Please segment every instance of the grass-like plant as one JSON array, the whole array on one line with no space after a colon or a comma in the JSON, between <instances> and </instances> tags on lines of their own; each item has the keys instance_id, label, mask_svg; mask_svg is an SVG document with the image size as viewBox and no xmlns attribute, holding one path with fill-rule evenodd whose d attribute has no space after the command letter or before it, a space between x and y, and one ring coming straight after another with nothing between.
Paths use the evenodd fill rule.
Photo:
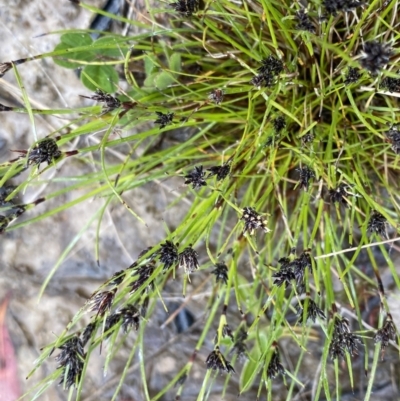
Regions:
<instances>
[{"instance_id":1,"label":"grass-like plant","mask_svg":"<svg viewBox=\"0 0 400 401\"><path fill-rule=\"evenodd\" d=\"M82 68L81 79L99 105L70 110L33 110L25 93L25 110L2 106L3 112L27 112L34 124L36 114L79 116L0 167L0 187L22 172L25 178L16 188L2 190L0 231L15 230L97 196L105 201L85 227L97 221L98 235L106 208L125 208L129 219L144 220L127 201L128 193L171 175L182 180L175 203L190 199L187 216L172 230L165 226L165 239L145 250L133 265L116 267L117 273L96 291L53 343L44 346L35 370L55 353L55 371L25 396L37 400L54 381L69 390L69 399L84 399L87 372L91 369L91 356L101 350L106 371L117 352L129 342L125 368L111 385L111 400L115 400L136 362L140 375L137 400L173 399L232 399L241 393L245 399L340 399L342 393L357 388L361 398L369 401L381 363L380 355L398 360L398 336L386 299L377 258L382 254L393 277L393 287L400 291L400 281L391 257L398 251L399 175L400 133L399 128L399 1L368 3L332 0L303 4L284 1L215 1L179 0L171 6L160 2L160 10L149 7L147 24L112 15L107 16L140 28L142 33L132 37L104 33L94 41L88 31L60 32L60 44L49 53L0 65L3 74L12 69L23 90L20 72L30 60L45 57L66 68ZM184 295L187 306L201 292L204 312L191 356L184 353L186 334L178 336L183 350L175 356L180 369L154 392L149 390L149 372L146 368L147 346L153 341L146 333L150 321L172 289ZM95 172L75 177L63 177L64 187L53 190L50 182L45 195L30 205L18 205L12 199L27 187L41 184L43 170L51 170L67 156L85 163L92 154ZM19 222L18 218L36 205L67 193L77 193L75 200ZM64 146L95 131L102 134L98 144L63 153ZM79 238L74 238L43 285L43 291ZM366 302L367 298L379 300L371 321ZM177 135L185 129L186 135L159 145L171 132ZM357 262L363 249L368 255L367 269ZM116 147L121 161L107 158L107 152ZM96 13L108 14L78 1L74 2ZM185 396L188 386L195 391ZM83 318L92 313L89 324Z\"/></svg>"}]
</instances>

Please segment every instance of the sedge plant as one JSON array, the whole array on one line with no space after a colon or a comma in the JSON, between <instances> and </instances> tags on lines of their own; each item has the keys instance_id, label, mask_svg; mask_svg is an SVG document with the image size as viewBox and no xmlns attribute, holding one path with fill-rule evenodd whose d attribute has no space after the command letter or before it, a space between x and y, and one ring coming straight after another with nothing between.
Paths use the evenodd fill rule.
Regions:
<instances>
[{"instance_id":1,"label":"sedge plant","mask_svg":"<svg viewBox=\"0 0 400 401\"><path fill-rule=\"evenodd\" d=\"M369 400L385 368L381 359L390 358L398 371L398 333L389 308L381 278L382 258L392 277L391 291L400 290L400 281L393 261L398 252L399 170L400 139L399 98L400 23L397 0L371 3L329 0L304 4L285 1L215 1L179 0L174 4L159 3L156 9L147 3L146 23L110 14L78 1L79 6L136 27L141 33L130 36L102 32L96 40L85 30L59 31L60 42L52 52L1 64L1 74L14 73L23 89L22 71L33 59L50 58L61 68L81 69L82 92L94 105L71 109L33 109L26 94L24 109L2 105L2 112L27 112L33 123L38 114L75 116L71 121L23 150L14 159L0 166L1 232L16 230L98 196L104 204L84 227L98 227L94 247L97 259L102 219L107 208L120 208L130 220L147 224L127 199L138 189L174 176L180 186L169 188L178 194L170 204L187 207L186 216L173 227L162 227L164 239L147 247L131 266L116 266L115 273L95 291L53 342L46 344L29 377L49 360L54 371L24 395L24 399L39 399L48 388L59 383L71 400L118 399L125 385L135 386L138 400L186 399L202 400L235 399L238 394L249 399L288 400L296 399L331 400L356 392L360 399ZM42 197L31 204L19 204L13 200L29 186L40 185L43 171L54 169L63 160L86 163L89 154L96 168L89 174L64 178L65 187L52 190L51 181ZM203 311L165 345L154 348L155 315L164 310L172 321L196 299ZM147 368L169 348L173 349L177 369L153 384L152 369ZM107 377L93 396L86 391L94 354L100 354ZM68 193L77 194L74 200L35 216L35 206ZM65 146L98 131L98 144L64 151ZM43 285L42 292L78 241L78 237L62 255ZM125 367L117 373L110 372L111 360L124 349ZM183 304L176 312L167 305L171 297ZM367 255L367 267L359 262L362 254ZM111 150L118 149L118 158L108 157ZM368 309L367 302L376 302L377 308ZM19 182L9 190L9 182Z\"/></svg>"}]
</instances>

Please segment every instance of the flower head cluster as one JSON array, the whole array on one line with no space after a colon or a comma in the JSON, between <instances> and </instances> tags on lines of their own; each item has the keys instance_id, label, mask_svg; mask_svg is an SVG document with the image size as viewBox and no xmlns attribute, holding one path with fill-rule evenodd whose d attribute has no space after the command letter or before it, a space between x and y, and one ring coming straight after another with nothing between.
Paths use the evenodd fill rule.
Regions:
<instances>
[{"instance_id":1,"label":"flower head cluster","mask_svg":"<svg viewBox=\"0 0 400 401\"><path fill-rule=\"evenodd\" d=\"M261 61L262 65L258 69L258 74L250 81L254 86L261 87L263 84L267 87L271 87L275 82L275 78L283 71L284 67L283 62L277 58L271 55L270 55L265 59Z\"/></svg>"},{"instance_id":2,"label":"flower head cluster","mask_svg":"<svg viewBox=\"0 0 400 401\"><path fill-rule=\"evenodd\" d=\"M171 6L174 7L175 11L176 11L189 17L198 10L199 6L199 1L197 0L178 0L177 2L173 3L171 3Z\"/></svg>"},{"instance_id":3,"label":"flower head cluster","mask_svg":"<svg viewBox=\"0 0 400 401\"><path fill-rule=\"evenodd\" d=\"M387 227L387 220L382 214L375 210L373 210L371 214L368 222L367 229L368 234L371 234L376 233L382 237L386 238L387 239L388 238Z\"/></svg>"},{"instance_id":4,"label":"flower head cluster","mask_svg":"<svg viewBox=\"0 0 400 401\"><path fill-rule=\"evenodd\" d=\"M360 73L358 69L351 67L349 67L344 81L345 85L349 85L355 83L357 83L360 78L361 78L362 74L363 73Z\"/></svg>"},{"instance_id":5,"label":"flower head cluster","mask_svg":"<svg viewBox=\"0 0 400 401\"><path fill-rule=\"evenodd\" d=\"M91 322L86 326L81 335L81 340L82 346L85 346L96 330L97 326L95 322Z\"/></svg>"},{"instance_id":6,"label":"flower head cluster","mask_svg":"<svg viewBox=\"0 0 400 401\"><path fill-rule=\"evenodd\" d=\"M376 343L381 342L382 350L384 350L389 344L389 340L395 341L396 339L396 328L391 318L388 317L385 322L382 328L378 330L374 337L374 342Z\"/></svg>"},{"instance_id":7,"label":"flower head cluster","mask_svg":"<svg viewBox=\"0 0 400 401\"><path fill-rule=\"evenodd\" d=\"M207 178L214 176L216 176L217 181L221 181L227 177L229 175L230 171L230 164L228 161L221 166L214 166L206 170L209 171L209 174Z\"/></svg>"},{"instance_id":8,"label":"flower head cluster","mask_svg":"<svg viewBox=\"0 0 400 401\"><path fill-rule=\"evenodd\" d=\"M98 292L96 293L89 299L88 303L90 312L91 311L97 311L97 314L101 316L105 314L106 312L110 310L117 290L115 289L114 289L110 291Z\"/></svg>"},{"instance_id":9,"label":"flower head cluster","mask_svg":"<svg viewBox=\"0 0 400 401\"><path fill-rule=\"evenodd\" d=\"M300 10L296 12L296 16L297 22L296 29L302 31L307 31L311 33L315 33L316 30L315 26L311 21L309 17L307 12L303 9Z\"/></svg>"},{"instance_id":10,"label":"flower head cluster","mask_svg":"<svg viewBox=\"0 0 400 401\"><path fill-rule=\"evenodd\" d=\"M154 286L153 280L148 281L155 269L155 264L154 260L150 260L149 262L139 266L136 266L133 270L132 276L137 276L137 278L131 285L131 292L135 292L145 283L147 283L146 288L145 286L144 291L148 292L153 290Z\"/></svg>"},{"instance_id":11,"label":"flower head cluster","mask_svg":"<svg viewBox=\"0 0 400 401\"><path fill-rule=\"evenodd\" d=\"M69 388L75 384L79 381L83 370L85 355L82 342L80 338L76 335L75 335L58 348L62 351L55 359L59 364L57 368L62 370L62 378L59 384L64 384L65 388Z\"/></svg>"},{"instance_id":12,"label":"flower head cluster","mask_svg":"<svg viewBox=\"0 0 400 401\"><path fill-rule=\"evenodd\" d=\"M279 374L285 375L285 370L282 365L280 359L279 352L277 348L276 347L271 357L267 370L267 377L271 379L273 379Z\"/></svg>"},{"instance_id":13,"label":"flower head cluster","mask_svg":"<svg viewBox=\"0 0 400 401\"><path fill-rule=\"evenodd\" d=\"M363 5L363 3L358 1L346 0L324 0L323 5L328 15L331 15L336 16L338 12L342 11L344 12L348 12L362 5Z\"/></svg>"},{"instance_id":14,"label":"flower head cluster","mask_svg":"<svg viewBox=\"0 0 400 401\"><path fill-rule=\"evenodd\" d=\"M280 134L282 130L286 127L286 122L284 117L282 116L277 116L272 122L273 127L276 134Z\"/></svg>"},{"instance_id":15,"label":"flower head cluster","mask_svg":"<svg viewBox=\"0 0 400 401\"><path fill-rule=\"evenodd\" d=\"M381 81L380 88L385 89L387 89L390 93L399 92L400 92L400 78L386 77ZM400 71L398 71L398 75L400 72Z\"/></svg>"},{"instance_id":16,"label":"flower head cluster","mask_svg":"<svg viewBox=\"0 0 400 401\"><path fill-rule=\"evenodd\" d=\"M394 54L390 46L390 45L373 40L364 43L363 52L362 50L360 62L362 67L367 70L373 75L377 75L382 68L389 63L390 57Z\"/></svg>"},{"instance_id":17,"label":"flower head cluster","mask_svg":"<svg viewBox=\"0 0 400 401\"><path fill-rule=\"evenodd\" d=\"M105 327L105 332L107 332L121 321L122 321L122 327L125 333L127 333L129 329L133 327L137 332L139 326L141 315L139 311L135 306L131 305L127 305L126 307L119 310L109 315L106 320Z\"/></svg>"},{"instance_id":18,"label":"flower head cluster","mask_svg":"<svg viewBox=\"0 0 400 401\"><path fill-rule=\"evenodd\" d=\"M228 278L228 268L225 263L217 263L215 266L215 268L211 273L215 275L216 277L216 281L217 283L221 281L222 283L227 284Z\"/></svg>"},{"instance_id":19,"label":"flower head cluster","mask_svg":"<svg viewBox=\"0 0 400 401\"><path fill-rule=\"evenodd\" d=\"M203 170L203 166L199 165L201 166L195 166L193 170L184 177L186 179L184 183L188 185L191 184L193 189L198 189L202 187L207 185L205 179L205 171Z\"/></svg>"},{"instance_id":20,"label":"flower head cluster","mask_svg":"<svg viewBox=\"0 0 400 401\"><path fill-rule=\"evenodd\" d=\"M301 187L306 191L307 191L309 186L310 180L316 178L315 173L312 169L307 166L303 167L301 167L297 169L296 169L299 173L299 179L300 187Z\"/></svg>"},{"instance_id":21,"label":"flower head cluster","mask_svg":"<svg viewBox=\"0 0 400 401\"><path fill-rule=\"evenodd\" d=\"M247 347L245 343L246 339L247 339L248 335L246 331L243 327L241 327L237 334L231 351L230 350L230 354L233 353L237 355L239 359L247 359Z\"/></svg>"},{"instance_id":22,"label":"flower head cluster","mask_svg":"<svg viewBox=\"0 0 400 401\"><path fill-rule=\"evenodd\" d=\"M178 256L178 263L179 267L182 267L187 274L189 274L193 272L199 268L198 255L196 251L190 245L184 249Z\"/></svg>"},{"instance_id":23,"label":"flower head cluster","mask_svg":"<svg viewBox=\"0 0 400 401\"><path fill-rule=\"evenodd\" d=\"M308 304L306 312L306 320L310 319L314 322L315 322L317 317L321 319L325 319L326 318L324 313L323 312L312 299L308 299ZM306 300L302 300L296 307L297 314L300 318L299 319L299 323L303 323L303 312L306 305Z\"/></svg>"},{"instance_id":24,"label":"flower head cluster","mask_svg":"<svg viewBox=\"0 0 400 401\"><path fill-rule=\"evenodd\" d=\"M235 373L234 369L231 365L225 358L221 352L220 353L219 347L216 347L214 351L207 357L206 362L207 369L217 370L220 371L224 371L228 373Z\"/></svg>"},{"instance_id":25,"label":"flower head cluster","mask_svg":"<svg viewBox=\"0 0 400 401\"><path fill-rule=\"evenodd\" d=\"M161 249L158 252L160 262L164 265L163 268L164 271L168 270L171 266L175 265L178 261L178 250L176 245L171 241L167 241L161 245Z\"/></svg>"},{"instance_id":26,"label":"flower head cluster","mask_svg":"<svg viewBox=\"0 0 400 401\"><path fill-rule=\"evenodd\" d=\"M340 183L336 188L332 189L329 190L329 198L331 203L335 203L336 202L341 204L347 206L347 203L346 198L349 194L348 190L351 189L349 185L344 183Z\"/></svg>"},{"instance_id":27,"label":"flower head cluster","mask_svg":"<svg viewBox=\"0 0 400 401\"><path fill-rule=\"evenodd\" d=\"M399 155L400 153L400 135L399 126L395 125L393 125L385 134L388 140L391 144L392 149L395 153Z\"/></svg>"},{"instance_id":28,"label":"flower head cluster","mask_svg":"<svg viewBox=\"0 0 400 401\"><path fill-rule=\"evenodd\" d=\"M59 149L55 140L51 138L45 138L37 143L28 153L28 165L33 165L31 164L39 165L44 162L51 164L55 160L59 159L63 153Z\"/></svg>"},{"instance_id":29,"label":"flower head cluster","mask_svg":"<svg viewBox=\"0 0 400 401\"><path fill-rule=\"evenodd\" d=\"M282 286L284 283L287 287L293 281L295 281L298 294L304 292L305 287L304 278L305 271L308 266L311 272L312 264L311 257L309 253L305 251L298 257L291 261L289 258L282 258L278 261L281 265L280 270L272 276L275 280L274 283L278 286Z\"/></svg>"},{"instance_id":30,"label":"flower head cluster","mask_svg":"<svg viewBox=\"0 0 400 401\"><path fill-rule=\"evenodd\" d=\"M337 316L335 316L333 333L331 342L329 346L329 352L331 359L335 359L339 357L344 358L346 354L346 350L352 356L357 353L358 349L358 344L361 343L360 339L354 334L350 331L349 324L348 320Z\"/></svg>"},{"instance_id":31,"label":"flower head cluster","mask_svg":"<svg viewBox=\"0 0 400 401\"><path fill-rule=\"evenodd\" d=\"M219 105L222 103L224 95L224 92L220 89L215 89L209 94L208 99L213 102L217 105Z\"/></svg>"},{"instance_id":32,"label":"flower head cluster","mask_svg":"<svg viewBox=\"0 0 400 401\"><path fill-rule=\"evenodd\" d=\"M241 218L244 222L244 228L243 233L244 235L247 231L251 235L253 235L256 229L261 229L265 232L269 231L267 227L266 226L267 220L264 219L261 215L256 212L254 208L250 207L246 207L243 209L243 213Z\"/></svg>"},{"instance_id":33,"label":"flower head cluster","mask_svg":"<svg viewBox=\"0 0 400 401\"><path fill-rule=\"evenodd\" d=\"M174 114L175 113L169 112L165 114L161 112L156 111L157 116L158 116L156 120L155 119L155 124L160 124L160 129L165 128L165 127L173 122Z\"/></svg>"},{"instance_id":34,"label":"flower head cluster","mask_svg":"<svg viewBox=\"0 0 400 401\"><path fill-rule=\"evenodd\" d=\"M90 96L91 97L81 96L83 97L91 99L103 104L103 114L110 112L120 107L122 105L121 104L120 100L110 94L106 93L99 89L97 89L94 95Z\"/></svg>"}]
</instances>

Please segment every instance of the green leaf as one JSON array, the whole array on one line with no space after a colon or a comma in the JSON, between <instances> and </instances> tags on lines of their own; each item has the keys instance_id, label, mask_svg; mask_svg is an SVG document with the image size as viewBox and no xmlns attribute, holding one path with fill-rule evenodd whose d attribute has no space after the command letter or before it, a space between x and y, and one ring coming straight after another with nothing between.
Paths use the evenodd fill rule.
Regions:
<instances>
[{"instance_id":1,"label":"green leaf","mask_svg":"<svg viewBox=\"0 0 400 401\"><path fill-rule=\"evenodd\" d=\"M115 38L110 36L106 36L98 39L93 43L96 45L100 45L109 44L113 46L108 49L95 49L96 54L101 56L106 57L117 59L121 59L125 57L129 49L126 45L121 46L121 44L116 43Z\"/></svg>"},{"instance_id":2,"label":"green leaf","mask_svg":"<svg viewBox=\"0 0 400 401\"><path fill-rule=\"evenodd\" d=\"M100 89L108 93L113 93L116 91L119 78L117 73L113 67L108 65L88 65L82 70L81 79L83 84L89 89L93 91Z\"/></svg>"},{"instance_id":3,"label":"green leaf","mask_svg":"<svg viewBox=\"0 0 400 401\"><path fill-rule=\"evenodd\" d=\"M169 62L170 68L172 71L176 72L180 72L181 70L181 57L180 53L174 53L170 58Z\"/></svg>"},{"instance_id":4,"label":"green leaf","mask_svg":"<svg viewBox=\"0 0 400 401\"><path fill-rule=\"evenodd\" d=\"M174 82L174 81L170 73L163 71L155 77L154 82L155 86L159 89L161 90L165 89Z\"/></svg>"},{"instance_id":5,"label":"green leaf","mask_svg":"<svg viewBox=\"0 0 400 401\"><path fill-rule=\"evenodd\" d=\"M83 65L78 62L68 61L71 60L90 61L94 59L97 55L92 51L88 50L76 52L73 49L77 47L89 46L93 44L92 38L87 34L69 33L61 36L61 42L55 47L54 51L67 50L71 50L68 54L61 56L57 56L53 58L56 64L65 68L74 69Z\"/></svg>"}]
</instances>

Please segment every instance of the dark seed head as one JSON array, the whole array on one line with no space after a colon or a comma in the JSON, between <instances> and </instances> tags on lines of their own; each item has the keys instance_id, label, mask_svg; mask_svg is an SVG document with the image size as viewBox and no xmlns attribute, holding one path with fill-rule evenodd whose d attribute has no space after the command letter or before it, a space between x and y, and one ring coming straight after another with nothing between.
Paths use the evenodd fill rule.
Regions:
<instances>
[{"instance_id":1,"label":"dark seed head","mask_svg":"<svg viewBox=\"0 0 400 401\"><path fill-rule=\"evenodd\" d=\"M96 329L96 323L94 322L90 323L85 327L85 328L82 334L81 335L81 340L82 346L85 346L89 340Z\"/></svg>"},{"instance_id":2,"label":"dark seed head","mask_svg":"<svg viewBox=\"0 0 400 401\"><path fill-rule=\"evenodd\" d=\"M123 270L122 270L115 273L114 274L109 281L109 285L112 286L117 286L123 281L126 274L127 273Z\"/></svg>"},{"instance_id":3,"label":"dark seed head","mask_svg":"<svg viewBox=\"0 0 400 401\"><path fill-rule=\"evenodd\" d=\"M59 364L57 368L62 370L62 372L60 384L64 384L67 389L74 385L76 385L80 379L83 370L85 355L82 342L80 338L76 335L68 340L62 345L58 348L62 351L55 359Z\"/></svg>"},{"instance_id":4,"label":"dark seed head","mask_svg":"<svg viewBox=\"0 0 400 401\"><path fill-rule=\"evenodd\" d=\"M272 122L274 130L276 134L280 134L280 133L286 126L286 122L284 117L282 116L277 116Z\"/></svg>"},{"instance_id":5,"label":"dark seed head","mask_svg":"<svg viewBox=\"0 0 400 401\"><path fill-rule=\"evenodd\" d=\"M28 158L28 164L33 165L31 164L39 165L44 162L51 164L55 160L59 159L62 153L59 149L55 140L51 138L45 138L37 143L34 148L29 151Z\"/></svg>"},{"instance_id":6,"label":"dark seed head","mask_svg":"<svg viewBox=\"0 0 400 401\"><path fill-rule=\"evenodd\" d=\"M165 127L173 122L174 113L170 112L164 114L161 112L156 111L156 113L158 117L155 121L155 124L160 124L160 129L164 128Z\"/></svg>"},{"instance_id":7,"label":"dark seed head","mask_svg":"<svg viewBox=\"0 0 400 401\"><path fill-rule=\"evenodd\" d=\"M374 342L376 343L381 342L382 350L384 350L389 344L390 340L395 341L396 339L396 328L391 318L388 317L385 322L382 328L378 330L374 337Z\"/></svg>"},{"instance_id":8,"label":"dark seed head","mask_svg":"<svg viewBox=\"0 0 400 401\"><path fill-rule=\"evenodd\" d=\"M218 263L215 265L215 269L211 272L216 276L216 281L217 283L221 281L222 282L225 284L227 284L228 278L228 268L225 263Z\"/></svg>"},{"instance_id":9,"label":"dark seed head","mask_svg":"<svg viewBox=\"0 0 400 401\"><path fill-rule=\"evenodd\" d=\"M309 186L310 180L315 178L316 177L314 171L307 166L304 166L306 167L296 169L299 173L300 177L299 182L301 187L306 191L307 191Z\"/></svg>"},{"instance_id":10,"label":"dark seed head","mask_svg":"<svg viewBox=\"0 0 400 401\"><path fill-rule=\"evenodd\" d=\"M109 331L120 322L121 318L121 316L120 314L116 312L109 315L106 319L104 331L107 332L110 332L107 334L108 338L112 333Z\"/></svg>"},{"instance_id":11,"label":"dark seed head","mask_svg":"<svg viewBox=\"0 0 400 401\"><path fill-rule=\"evenodd\" d=\"M222 103L224 95L223 91L220 89L216 89L212 91L208 97L209 99L217 105L219 105Z\"/></svg>"},{"instance_id":12,"label":"dark seed head","mask_svg":"<svg viewBox=\"0 0 400 401\"><path fill-rule=\"evenodd\" d=\"M349 67L344 81L345 85L349 85L355 83L357 83L360 78L361 78L362 74L358 69L351 67Z\"/></svg>"},{"instance_id":13,"label":"dark seed head","mask_svg":"<svg viewBox=\"0 0 400 401\"><path fill-rule=\"evenodd\" d=\"M121 315L122 319L122 327L125 333L127 333L129 329L133 327L136 332L138 330L141 316L140 312L137 308L132 305L128 305L124 308L117 312Z\"/></svg>"},{"instance_id":14,"label":"dark seed head","mask_svg":"<svg viewBox=\"0 0 400 401\"><path fill-rule=\"evenodd\" d=\"M325 319L326 318L324 313L323 312L312 299L308 299L308 306L306 312L306 320L310 319L314 322L315 322L317 317L321 319ZM299 319L299 323L303 323L303 312L306 302L306 300L302 300L296 307L297 314L300 318Z\"/></svg>"},{"instance_id":15,"label":"dark seed head","mask_svg":"<svg viewBox=\"0 0 400 401\"><path fill-rule=\"evenodd\" d=\"M97 89L94 95L90 96L89 98L99 102L103 104L103 114L110 112L120 107L122 105L121 104L120 100L113 96L107 93L106 93L99 89Z\"/></svg>"},{"instance_id":16,"label":"dark seed head","mask_svg":"<svg viewBox=\"0 0 400 401\"><path fill-rule=\"evenodd\" d=\"M221 181L227 177L229 175L230 171L230 164L228 163L226 163L221 166L214 166L206 170L209 171L209 174L207 178L215 175L217 177L217 181Z\"/></svg>"},{"instance_id":17,"label":"dark seed head","mask_svg":"<svg viewBox=\"0 0 400 401\"><path fill-rule=\"evenodd\" d=\"M242 360L247 359L247 347L245 343L246 340L248 336L246 330L242 327L241 327L238 332L236 336L232 350L231 349L230 354L235 353L238 357L238 358Z\"/></svg>"},{"instance_id":18,"label":"dark seed head","mask_svg":"<svg viewBox=\"0 0 400 401\"><path fill-rule=\"evenodd\" d=\"M244 222L244 227L243 234L247 233L248 231L250 235L253 235L256 229L261 229L265 232L269 231L267 227L266 228L267 221L261 215L256 212L254 208L250 207L246 207L243 209L243 213L241 218Z\"/></svg>"},{"instance_id":19,"label":"dark seed head","mask_svg":"<svg viewBox=\"0 0 400 401\"><path fill-rule=\"evenodd\" d=\"M97 311L100 316L104 315L105 312L110 310L113 302L116 291L116 289L113 289L115 290L100 292L101 293L96 293L90 298L88 302L90 311Z\"/></svg>"},{"instance_id":20,"label":"dark seed head","mask_svg":"<svg viewBox=\"0 0 400 401\"><path fill-rule=\"evenodd\" d=\"M191 184L193 189L198 189L202 187L207 185L205 179L205 173L203 170L203 166L195 166L193 170L184 177L186 179L184 183L188 185Z\"/></svg>"},{"instance_id":21,"label":"dark seed head","mask_svg":"<svg viewBox=\"0 0 400 401\"><path fill-rule=\"evenodd\" d=\"M158 252L160 262L164 264L163 269L164 271L168 270L171 266L175 265L178 261L178 250L176 245L171 241L167 241L163 244L162 243L161 248Z\"/></svg>"},{"instance_id":22,"label":"dark seed head","mask_svg":"<svg viewBox=\"0 0 400 401\"><path fill-rule=\"evenodd\" d=\"M154 271L155 267L155 262L152 260L146 264L135 267L134 272L133 270L132 276L137 276L137 278L131 285L131 292L134 292L141 288L143 284L147 283L143 290L149 292L153 290L154 284L153 280L149 281L149 279L152 275Z\"/></svg>"},{"instance_id":23,"label":"dark seed head","mask_svg":"<svg viewBox=\"0 0 400 401\"><path fill-rule=\"evenodd\" d=\"M261 61L261 65L258 69L258 75L252 78L251 83L255 86L259 87L263 85L267 87L271 87L275 82L275 78L284 70L284 66L282 61L275 57L270 54L267 58Z\"/></svg>"},{"instance_id":24,"label":"dark seed head","mask_svg":"<svg viewBox=\"0 0 400 401\"><path fill-rule=\"evenodd\" d=\"M363 5L363 3L358 1L346 0L324 0L323 5L327 13L330 15L336 16L339 11L348 12L362 5Z\"/></svg>"},{"instance_id":25,"label":"dark seed head","mask_svg":"<svg viewBox=\"0 0 400 401\"><path fill-rule=\"evenodd\" d=\"M337 316L335 316L334 321L334 327L331 341L329 347L329 353L332 359L341 358L345 358L347 352L352 356L358 353L358 346L361 342L358 336L350 332L349 324L348 320Z\"/></svg>"},{"instance_id":26,"label":"dark seed head","mask_svg":"<svg viewBox=\"0 0 400 401\"><path fill-rule=\"evenodd\" d=\"M390 93L399 92L400 92L400 78L386 77L381 81L380 88L385 89L387 89ZM398 75L400 72L400 71L398 71Z\"/></svg>"},{"instance_id":27,"label":"dark seed head","mask_svg":"<svg viewBox=\"0 0 400 401\"><path fill-rule=\"evenodd\" d=\"M387 226L386 228L387 222L386 218L382 215L382 214L375 210L374 209L371 213L367 228L367 233L371 235L371 234L376 233L382 237L388 239Z\"/></svg>"},{"instance_id":28,"label":"dark seed head","mask_svg":"<svg viewBox=\"0 0 400 401\"><path fill-rule=\"evenodd\" d=\"M207 369L217 370L220 371L224 371L228 373L235 373L234 369L231 365L225 358L221 352L219 351L219 347L215 347L217 348L207 357L206 363Z\"/></svg>"},{"instance_id":29,"label":"dark seed head","mask_svg":"<svg viewBox=\"0 0 400 401\"><path fill-rule=\"evenodd\" d=\"M364 43L364 47L361 56L360 63L363 68L367 70L373 75L377 75L382 68L389 63L390 57L394 54L390 46L390 45L373 40Z\"/></svg>"},{"instance_id":30,"label":"dark seed head","mask_svg":"<svg viewBox=\"0 0 400 401\"><path fill-rule=\"evenodd\" d=\"M315 33L316 29L314 24L311 21L308 15L304 9L302 9L296 12L296 16L297 22L296 29L302 31L307 31L311 33Z\"/></svg>"},{"instance_id":31,"label":"dark seed head","mask_svg":"<svg viewBox=\"0 0 400 401\"><path fill-rule=\"evenodd\" d=\"M347 202L346 199L349 194L348 191L350 188L350 186L344 183L340 183L336 188L332 189L329 190L329 198L331 203L335 203L336 202L341 204L347 206Z\"/></svg>"},{"instance_id":32,"label":"dark seed head","mask_svg":"<svg viewBox=\"0 0 400 401\"><path fill-rule=\"evenodd\" d=\"M190 246L188 246L180 253L179 254L178 259L178 263L179 267L183 267L185 272L189 274L193 272L199 268L198 255L196 251Z\"/></svg>"},{"instance_id":33,"label":"dark seed head","mask_svg":"<svg viewBox=\"0 0 400 401\"><path fill-rule=\"evenodd\" d=\"M280 361L279 351L276 347L271 357L267 370L267 377L271 379L273 379L279 374L285 375L285 370L282 365Z\"/></svg>"},{"instance_id":34,"label":"dark seed head","mask_svg":"<svg viewBox=\"0 0 400 401\"><path fill-rule=\"evenodd\" d=\"M393 125L385 134L388 140L391 144L392 149L396 154L400 154L400 135L399 126L395 125Z\"/></svg>"},{"instance_id":35,"label":"dark seed head","mask_svg":"<svg viewBox=\"0 0 400 401\"><path fill-rule=\"evenodd\" d=\"M176 11L189 17L198 10L199 6L199 1L197 0L178 0L177 2L173 3L171 3L171 5L175 10Z\"/></svg>"}]
</instances>

